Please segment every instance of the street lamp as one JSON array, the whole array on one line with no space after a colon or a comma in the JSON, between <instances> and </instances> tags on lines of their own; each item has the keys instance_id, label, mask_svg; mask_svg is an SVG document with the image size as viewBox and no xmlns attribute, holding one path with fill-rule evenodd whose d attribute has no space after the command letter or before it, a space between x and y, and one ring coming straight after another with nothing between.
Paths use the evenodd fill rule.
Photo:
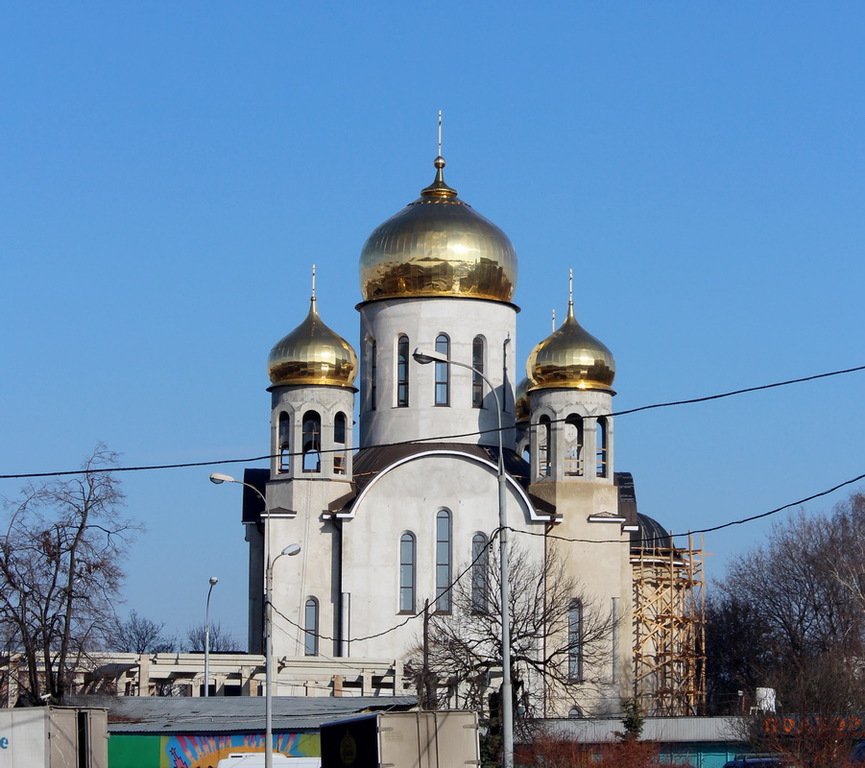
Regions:
<instances>
[{"instance_id":1,"label":"street lamp","mask_svg":"<svg viewBox=\"0 0 865 768\"><path fill-rule=\"evenodd\" d=\"M498 502L500 546L500 580L501 618L502 624L501 635L503 670L503 676L501 697L502 703L503 759L503 768L513 768L513 710L510 659L510 618L508 572L509 568L508 551L508 530L506 526L505 492L506 486L503 445L501 409L501 402L494 386L482 371L468 364L449 359L447 355L434 351L423 350L416 348L413 353L413 357L419 364L440 363L452 365L470 370L486 383L495 400L498 431Z\"/></svg>"},{"instance_id":2,"label":"street lamp","mask_svg":"<svg viewBox=\"0 0 865 768\"><path fill-rule=\"evenodd\" d=\"M294 556L302 550L299 544L292 544L284 548L271 563L270 556L270 535L269 512L266 497L257 487L222 473L212 473L209 480L215 484L236 483L254 491L261 499L264 505L265 549L264 557L265 567L265 608L264 617L265 639L265 768L273 768L272 707L273 652L272 645L272 565L281 555Z\"/></svg>"},{"instance_id":3,"label":"street lamp","mask_svg":"<svg viewBox=\"0 0 865 768\"><path fill-rule=\"evenodd\" d=\"M209 697L209 664L210 642L209 608L212 590L218 582L218 578L214 576L209 578L209 587L206 600L205 621L205 636L204 659L204 696Z\"/></svg>"}]
</instances>

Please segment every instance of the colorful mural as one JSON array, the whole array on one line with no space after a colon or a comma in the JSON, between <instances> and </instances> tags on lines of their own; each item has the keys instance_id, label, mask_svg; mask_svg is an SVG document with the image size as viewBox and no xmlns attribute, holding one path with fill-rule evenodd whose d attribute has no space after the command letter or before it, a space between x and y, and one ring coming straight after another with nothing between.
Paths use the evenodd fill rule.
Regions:
<instances>
[{"instance_id":1,"label":"colorful mural","mask_svg":"<svg viewBox=\"0 0 865 768\"><path fill-rule=\"evenodd\" d=\"M109 743L109 768L215 768L219 760L232 754L251 752L262 752L264 748L264 738L262 734L225 734L152 735L130 734L112 734ZM296 757L318 756L320 751L318 734L276 734L274 738L274 750L287 756Z\"/></svg>"}]
</instances>

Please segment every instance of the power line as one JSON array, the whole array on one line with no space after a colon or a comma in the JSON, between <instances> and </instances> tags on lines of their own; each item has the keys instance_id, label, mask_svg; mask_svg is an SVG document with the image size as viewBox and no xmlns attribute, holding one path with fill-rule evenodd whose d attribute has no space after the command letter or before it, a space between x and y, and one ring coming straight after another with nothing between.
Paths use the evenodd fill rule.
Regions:
<instances>
[{"instance_id":1,"label":"power line","mask_svg":"<svg viewBox=\"0 0 865 768\"><path fill-rule=\"evenodd\" d=\"M293 458L303 456L303 451L297 451L251 457L131 466L105 467L92 467L85 469L0 474L0 480L17 479L31 479L70 476L91 473L119 473L191 468L266 461L280 456ZM619 417L645 411L707 402L760 391L865 371L865 365L848 368L703 396L685 399L649 404L619 411L613 411L604 415L608 417ZM394 441L368 445L363 448L379 448L440 442L495 433L500 429L494 428L434 436L403 441ZM319 453L356 452L360 446L346 446L342 448L319 450ZM550 423L565 422L566 418L553 419ZM513 427L502 427L503 432Z\"/></svg>"}]
</instances>

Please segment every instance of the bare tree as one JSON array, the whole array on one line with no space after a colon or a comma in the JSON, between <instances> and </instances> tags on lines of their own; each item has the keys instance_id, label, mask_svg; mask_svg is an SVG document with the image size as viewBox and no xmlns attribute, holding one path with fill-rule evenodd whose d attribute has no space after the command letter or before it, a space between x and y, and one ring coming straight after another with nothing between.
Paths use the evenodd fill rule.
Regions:
<instances>
[{"instance_id":1,"label":"bare tree","mask_svg":"<svg viewBox=\"0 0 865 768\"><path fill-rule=\"evenodd\" d=\"M734 560L712 601L707 624L707 655L710 689L718 698L742 689L746 699L757 685L776 689L780 718L759 714L752 722L751 738L765 748L782 753L796 766L829 766L846 764L853 738L847 726L865 707L865 602L861 599L865 575L865 498L856 493L828 515L797 515L775 526L764 544Z\"/></svg>"},{"instance_id":2,"label":"bare tree","mask_svg":"<svg viewBox=\"0 0 865 768\"><path fill-rule=\"evenodd\" d=\"M176 645L175 639L165 634L165 624L140 616L133 609L126 620L116 619L112 631L112 648L122 652L141 653L156 653L173 651Z\"/></svg>"},{"instance_id":3,"label":"bare tree","mask_svg":"<svg viewBox=\"0 0 865 768\"><path fill-rule=\"evenodd\" d=\"M47 697L60 702L85 651L97 646L113 616L113 608L123 578L122 557L136 528L118 513L124 497L115 478L103 469L116 466L116 455L100 444L85 461L80 476L26 487L18 500L9 504L6 531L0 538L0 623L11 644L24 658L26 673L17 682L23 700L35 704Z\"/></svg>"},{"instance_id":4,"label":"bare tree","mask_svg":"<svg viewBox=\"0 0 865 768\"><path fill-rule=\"evenodd\" d=\"M517 712L529 719L541 709L541 697L552 694L576 697L573 666L576 659L587 674L583 681L591 684L591 674L609 642L615 617L598 609L579 584L568 575L564 564L552 550L544 560L532 558L524 549L513 546L510 557L510 605L511 671ZM489 555L476 561L453 587L451 614L431 613L424 641L410 664L422 683L435 677L441 705L446 701L487 714L487 698L493 674L502 667L501 630L500 575L496 553L492 550ZM569 631L575 603L581 611L578 636ZM541 696L529 683L529 679L541 682Z\"/></svg>"},{"instance_id":5,"label":"bare tree","mask_svg":"<svg viewBox=\"0 0 865 768\"><path fill-rule=\"evenodd\" d=\"M210 623L209 640L210 651L218 653L223 652L238 652L238 644L230 632L222 627L219 623ZM205 648L205 627L203 623L190 627L187 631L184 644L185 650L193 652L203 652Z\"/></svg>"}]
</instances>

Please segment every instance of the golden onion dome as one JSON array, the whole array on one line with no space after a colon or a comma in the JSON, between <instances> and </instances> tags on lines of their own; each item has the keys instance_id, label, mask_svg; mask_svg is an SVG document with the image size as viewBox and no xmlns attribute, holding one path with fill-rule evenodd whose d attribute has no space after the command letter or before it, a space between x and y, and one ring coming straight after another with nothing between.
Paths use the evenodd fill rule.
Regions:
<instances>
[{"instance_id":1,"label":"golden onion dome","mask_svg":"<svg viewBox=\"0 0 865 768\"><path fill-rule=\"evenodd\" d=\"M353 383L358 369L357 355L351 345L327 326L318 315L315 295L313 291L309 312L305 320L272 348L268 362L268 372L272 386L311 385L327 385L354 389Z\"/></svg>"},{"instance_id":2,"label":"golden onion dome","mask_svg":"<svg viewBox=\"0 0 865 768\"><path fill-rule=\"evenodd\" d=\"M517 424L528 422L530 419L530 402L528 392L530 383L528 378L524 377L518 384L515 393L515 420Z\"/></svg>"},{"instance_id":3,"label":"golden onion dome","mask_svg":"<svg viewBox=\"0 0 865 768\"><path fill-rule=\"evenodd\" d=\"M601 342L589 333L575 320L572 296L569 300L567 317L560 327L535 347L527 360L527 372L530 383L529 391L548 388L557 388L612 391L612 386L615 375L615 362L611 351Z\"/></svg>"},{"instance_id":4,"label":"golden onion dome","mask_svg":"<svg viewBox=\"0 0 865 768\"><path fill-rule=\"evenodd\" d=\"M457 191L446 184L443 177L444 159L440 154L435 160L436 176L432 184L421 191L420 197L375 229L363 246L360 262L360 277L362 294L365 301L389 298L454 296L510 302L514 293L517 274L517 259L513 246L503 231L458 198Z\"/></svg>"}]
</instances>

